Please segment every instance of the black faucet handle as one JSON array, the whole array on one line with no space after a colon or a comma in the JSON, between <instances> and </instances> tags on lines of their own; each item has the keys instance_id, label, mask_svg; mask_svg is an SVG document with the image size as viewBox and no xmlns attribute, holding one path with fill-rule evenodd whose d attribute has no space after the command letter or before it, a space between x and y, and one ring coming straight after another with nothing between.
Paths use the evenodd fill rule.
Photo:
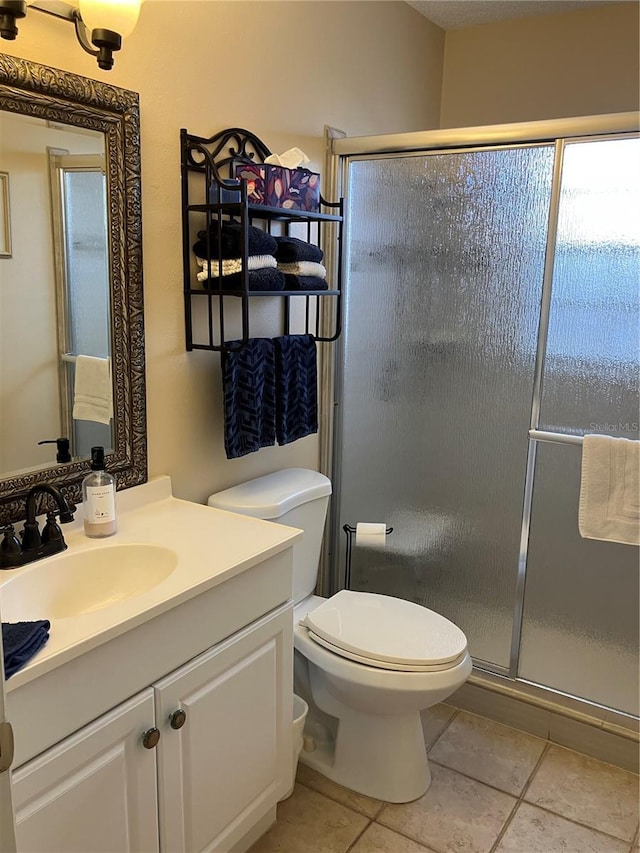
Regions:
<instances>
[{"instance_id":1,"label":"black faucet handle","mask_svg":"<svg viewBox=\"0 0 640 853\"><path fill-rule=\"evenodd\" d=\"M19 553L21 550L20 542L15 533L15 529L13 524L8 524L0 528L0 532L4 534L2 541L0 543L0 551L5 554Z\"/></svg>"},{"instance_id":2,"label":"black faucet handle","mask_svg":"<svg viewBox=\"0 0 640 853\"><path fill-rule=\"evenodd\" d=\"M64 543L64 539L62 531L58 524L56 522L56 513L51 510L46 513L46 522L41 533L41 541L43 545L55 541L60 543Z\"/></svg>"},{"instance_id":3,"label":"black faucet handle","mask_svg":"<svg viewBox=\"0 0 640 853\"><path fill-rule=\"evenodd\" d=\"M65 495L66 509L65 511L62 510L58 513L61 523L68 523L74 520L74 514L78 508L71 499Z\"/></svg>"},{"instance_id":4,"label":"black faucet handle","mask_svg":"<svg viewBox=\"0 0 640 853\"><path fill-rule=\"evenodd\" d=\"M0 528L4 535L2 541L0 541L0 569L7 569L16 567L19 563L20 557L22 552L22 548L19 540L15 534L15 530L13 524L9 524Z\"/></svg>"}]
</instances>

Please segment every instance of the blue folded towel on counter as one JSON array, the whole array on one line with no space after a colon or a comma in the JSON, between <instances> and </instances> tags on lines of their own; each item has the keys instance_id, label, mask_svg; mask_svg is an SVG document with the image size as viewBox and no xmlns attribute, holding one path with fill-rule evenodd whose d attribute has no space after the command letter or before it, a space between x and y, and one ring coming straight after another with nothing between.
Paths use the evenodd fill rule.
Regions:
<instances>
[{"instance_id":1,"label":"blue folded towel on counter","mask_svg":"<svg viewBox=\"0 0 640 853\"><path fill-rule=\"evenodd\" d=\"M275 350L276 372L276 436L279 445L287 444L318 431L317 380L317 355L315 339L311 334L305 335L290 335L278 337L273 340Z\"/></svg>"},{"instance_id":2,"label":"blue folded towel on counter","mask_svg":"<svg viewBox=\"0 0 640 853\"><path fill-rule=\"evenodd\" d=\"M255 338L249 340L244 348L236 352L223 352L221 361L224 402L224 442L227 458L237 458L275 444L276 405L275 352L272 340L267 338Z\"/></svg>"},{"instance_id":3,"label":"blue folded towel on counter","mask_svg":"<svg viewBox=\"0 0 640 853\"><path fill-rule=\"evenodd\" d=\"M39 620L30 622L2 623L2 637L3 645L5 678L8 679L28 662L46 643L49 637L50 622L46 620Z\"/></svg>"}]
</instances>

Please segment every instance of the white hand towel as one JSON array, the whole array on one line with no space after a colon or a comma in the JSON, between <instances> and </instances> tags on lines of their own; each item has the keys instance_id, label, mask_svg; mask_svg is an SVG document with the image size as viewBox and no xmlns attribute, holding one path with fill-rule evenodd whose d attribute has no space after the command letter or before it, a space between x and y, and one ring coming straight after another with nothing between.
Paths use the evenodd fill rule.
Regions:
<instances>
[{"instance_id":1,"label":"white hand towel","mask_svg":"<svg viewBox=\"0 0 640 853\"><path fill-rule=\"evenodd\" d=\"M73 418L77 420L89 420L108 425L113 415L112 390L112 384L110 366L110 359L78 355L75 364L74 402L73 411Z\"/></svg>"},{"instance_id":2,"label":"white hand towel","mask_svg":"<svg viewBox=\"0 0 640 853\"><path fill-rule=\"evenodd\" d=\"M197 264L202 267L202 271L197 273L197 277L198 281L205 281L211 277L217 278L217 277L236 274L242 271L242 259L239 258L235 259L212 260L210 261L196 257ZM250 271L266 268L277 268L277 261L273 255L254 255L248 256L247 263L247 269Z\"/></svg>"},{"instance_id":3,"label":"white hand towel","mask_svg":"<svg viewBox=\"0 0 640 853\"><path fill-rule=\"evenodd\" d=\"M582 537L633 545L640 545L640 442L622 438L615 438L599 435L586 435L583 440L582 459L582 471L579 512L579 530Z\"/></svg>"}]
</instances>

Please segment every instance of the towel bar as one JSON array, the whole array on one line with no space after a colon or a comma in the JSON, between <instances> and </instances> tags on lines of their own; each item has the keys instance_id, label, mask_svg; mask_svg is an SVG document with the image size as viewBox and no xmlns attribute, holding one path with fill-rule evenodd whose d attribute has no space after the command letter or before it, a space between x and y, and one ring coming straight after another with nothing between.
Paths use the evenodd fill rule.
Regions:
<instances>
[{"instance_id":1,"label":"towel bar","mask_svg":"<svg viewBox=\"0 0 640 853\"><path fill-rule=\"evenodd\" d=\"M532 429L529 432L529 438L533 440L552 443L567 444L582 445L584 436L551 432Z\"/></svg>"}]
</instances>

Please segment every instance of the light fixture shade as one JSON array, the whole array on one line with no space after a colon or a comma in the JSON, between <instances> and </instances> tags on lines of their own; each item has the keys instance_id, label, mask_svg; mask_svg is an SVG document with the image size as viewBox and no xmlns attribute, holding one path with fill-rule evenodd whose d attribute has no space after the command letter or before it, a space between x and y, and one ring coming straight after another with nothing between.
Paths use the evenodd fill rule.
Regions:
<instances>
[{"instance_id":1,"label":"light fixture shade","mask_svg":"<svg viewBox=\"0 0 640 853\"><path fill-rule=\"evenodd\" d=\"M142 0L79 0L79 10L83 21L88 30L103 29L110 30L117 33L123 38L129 36L135 28L139 14Z\"/></svg>"}]
</instances>

